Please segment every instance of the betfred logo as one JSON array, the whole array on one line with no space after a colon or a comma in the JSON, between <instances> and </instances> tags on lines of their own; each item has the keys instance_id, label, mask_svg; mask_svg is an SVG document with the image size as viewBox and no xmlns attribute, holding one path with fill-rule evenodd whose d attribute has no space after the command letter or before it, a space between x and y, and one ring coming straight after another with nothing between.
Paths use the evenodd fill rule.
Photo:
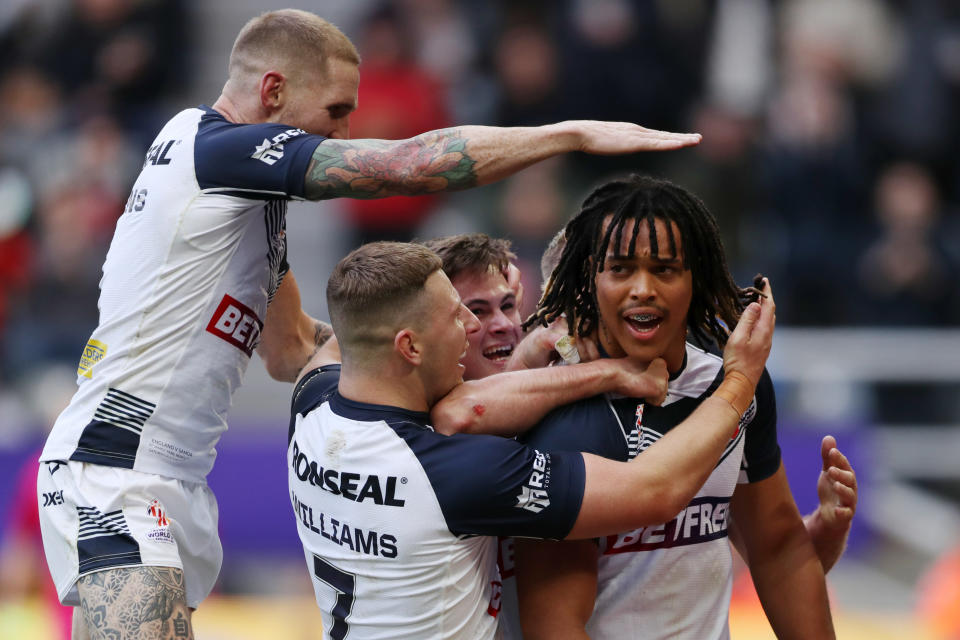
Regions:
<instances>
[{"instance_id":1,"label":"betfred logo","mask_svg":"<svg viewBox=\"0 0 960 640\"><path fill-rule=\"evenodd\" d=\"M257 344L263 324L254 311L228 295L224 296L205 330L226 341L244 352L248 356L252 356L253 350Z\"/></svg>"}]
</instances>

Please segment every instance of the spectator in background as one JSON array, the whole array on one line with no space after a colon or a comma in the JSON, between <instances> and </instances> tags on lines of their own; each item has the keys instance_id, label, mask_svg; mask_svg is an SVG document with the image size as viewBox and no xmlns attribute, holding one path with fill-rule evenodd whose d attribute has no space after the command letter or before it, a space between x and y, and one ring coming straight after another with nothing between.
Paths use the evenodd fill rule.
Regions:
<instances>
[{"instance_id":1,"label":"spectator in background","mask_svg":"<svg viewBox=\"0 0 960 640\"><path fill-rule=\"evenodd\" d=\"M361 29L359 48L362 58L363 80L359 87L357 111L351 116L351 136L355 138L403 139L450 125L442 86L428 71L417 63L414 54L414 42L404 16L392 5L388 4L371 14ZM395 197L376 200L348 200L343 203L353 227L354 236L347 246L351 247L375 240L409 240L425 220L436 208L440 195L424 195L411 197Z\"/></svg>"},{"instance_id":2,"label":"spectator in background","mask_svg":"<svg viewBox=\"0 0 960 640\"><path fill-rule=\"evenodd\" d=\"M845 317L852 260L848 248L862 226L865 176L862 157L858 155L854 137L856 125L850 97L841 81L826 67L811 66L803 46L786 46L784 54L781 83L769 105L766 141L761 151L761 189L772 219L777 221L787 248L779 264L769 270L782 290L781 320L792 324L829 325ZM818 50L825 58L834 52Z\"/></svg>"},{"instance_id":3,"label":"spectator in background","mask_svg":"<svg viewBox=\"0 0 960 640\"><path fill-rule=\"evenodd\" d=\"M937 187L929 171L916 163L900 162L890 166L881 173L876 185L876 220L878 227L865 251L858 257L855 319L860 324L905 326L916 325L923 326L954 325L960 322L960 303L955 289L960 270L946 250L950 238L940 231L940 198Z\"/></svg>"},{"instance_id":4,"label":"spectator in background","mask_svg":"<svg viewBox=\"0 0 960 640\"><path fill-rule=\"evenodd\" d=\"M190 45L189 22L182 0L72 0L54 27L39 57L45 69L63 88L76 116L104 112L113 113L136 138L139 146L147 145L164 121L167 107L163 100L182 90Z\"/></svg>"},{"instance_id":5,"label":"spectator in background","mask_svg":"<svg viewBox=\"0 0 960 640\"><path fill-rule=\"evenodd\" d=\"M494 55L496 72L501 91L496 116L497 122L505 126L526 126L539 122L561 120L565 114L559 95L558 76L558 54L556 44L544 25L531 20L523 20L506 28L497 43Z\"/></svg>"},{"instance_id":6,"label":"spectator in background","mask_svg":"<svg viewBox=\"0 0 960 640\"><path fill-rule=\"evenodd\" d=\"M2 340L9 312L15 297L20 296L30 283L31 265L34 249L31 237L25 227L30 217L32 193L24 174L16 168L0 162L0 381L4 381L8 363L4 352Z\"/></svg>"},{"instance_id":7,"label":"spectator in background","mask_svg":"<svg viewBox=\"0 0 960 640\"><path fill-rule=\"evenodd\" d=\"M510 239L516 254L514 260L519 268L523 290L530 293L520 298L520 317L526 318L535 310L541 285L538 277L540 258L558 227L563 225L566 200L562 185L562 181L565 163L562 158L556 158L530 168L512 177L505 183L501 204L501 224L504 236Z\"/></svg>"}]
</instances>

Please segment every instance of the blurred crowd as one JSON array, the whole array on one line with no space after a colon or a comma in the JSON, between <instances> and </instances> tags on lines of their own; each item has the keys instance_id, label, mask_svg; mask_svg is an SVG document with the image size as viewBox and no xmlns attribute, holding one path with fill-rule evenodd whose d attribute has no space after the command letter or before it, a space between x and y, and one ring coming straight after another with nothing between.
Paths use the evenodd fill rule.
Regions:
<instances>
[{"instance_id":1,"label":"blurred crowd","mask_svg":"<svg viewBox=\"0 0 960 640\"><path fill-rule=\"evenodd\" d=\"M574 118L630 120L652 128L703 133L703 143L694 150L623 158L572 157L538 166L498 187L482 216L465 215L466 226L511 237L522 262L534 265L552 233L573 214L590 184L611 173L638 170L664 175L697 192L720 220L734 273L745 284L759 270L777 282L780 323L790 325L957 326L960 322L960 212L960 117L960 4L946 0L356 0L331 11L362 53L360 108L351 121L353 137L401 138L452 124L532 125ZM198 24L195 6L180 0L7 0L0 11L0 381L10 382L48 361L72 364L94 324L100 269L113 228L153 135L172 112L216 96L194 97L197 39L213 25ZM436 197L341 202L347 226L344 249L364 240L420 238L445 202ZM325 2L298 3L323 15Z\"/></svg>"}]
</instances>

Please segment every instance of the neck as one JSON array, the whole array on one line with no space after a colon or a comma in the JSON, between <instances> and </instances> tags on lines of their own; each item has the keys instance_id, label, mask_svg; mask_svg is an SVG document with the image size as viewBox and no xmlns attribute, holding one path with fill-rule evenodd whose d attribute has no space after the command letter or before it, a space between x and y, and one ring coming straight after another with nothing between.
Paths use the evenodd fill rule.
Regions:
<instances>
[{"instance_id":1,"label":"neck","mask_svg":"<svg viewBox=\"0 0 960 640\"><path fill-rule=\"evenodd\" d=\"M224 91L212 106L213 109L221 114L228 121L237 124L247 124L259 122L253 115L246 112L237 102L232 99Z\"/></svg>"},{"instance_id":2,"label":"neck","mask_svg":"<svg viewBox=\"0 0 960 640\"><path fill-rule=\"evenodd\" d=\"M431 407L424 389L413 376L389 376L382 373L369 373L364 371L350 370L344 363L341 373L338 389L341 395L350 400L371 404L392 406L412 411L429 412Z\"/></svg>"}]
</instances>

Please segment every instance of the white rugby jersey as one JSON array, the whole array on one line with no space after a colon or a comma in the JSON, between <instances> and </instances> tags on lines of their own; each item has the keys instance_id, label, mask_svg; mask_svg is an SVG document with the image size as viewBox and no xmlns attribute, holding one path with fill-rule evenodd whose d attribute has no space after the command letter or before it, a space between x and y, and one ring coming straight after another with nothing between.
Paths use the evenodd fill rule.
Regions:
<instances>
[{"instance_id":1,"label":"white rugby jersey","mask_svg":"<svg viewBox=\"0 0 960 640\"><path fill-rule=\"evenodd\" d=\"M585 631L595 640L619 640L628 638L709 640L729 638L728 615L732 584L732 560L728 543L729 505L737 483L755 482L771 476L779 467L780 451L776 438L776 409L772 383L766 371L737 432L731 439L712 474L687 507L669 522L599 539L598 589L594 610ZM723 377L722 358L688 343L683 368L669 380L667 399L661 407L646 404L640 399L612 396L599 396L559 408L549 414L522 439L531 446L550 451L583 451L626 462L634 458L687 417L719 385ZM520 638L515 597L515 585L504 571L504 629L509 640ZM512 564L512 548L505 542L502 554Z\"/></svg>"},{"instance_id":2,"label":"white rugby jersey","mask_svg":"<svg viewBox=\"0 0 960 640\"><path fill-rule=\"evenodd\" d=\"M291 502L322 617L324 638L429 640L442 638L479 640L497 638L501 583L496 562L496 534L558 539L567 536L579 512L586 475L580 453L544 454L508 439L490 436L436 434L428 425L429 414L351 401L338 394L339 365L314 370L295 389L287 463Z\"/></svg>"},{"instance_id":3,"label":"white rugby jersey","mask_svg":"<svg viewBox=\"0 0 960 640\"><path fill-rule=\"evenodd\" d=\"M191 481L202 481L212 467L233 393L238 387L260 335L268 303L287 270L285 226L286 200L303 196L306 170L313 151L324 138L279 124L237 125L206 106L181 111L163 127L150 149L117 226L103 268L99 301L100 321L84 349L78 369L78 391L55 423L40 460L75 460L128 468Z\"/></svg>"}]
</instances>

